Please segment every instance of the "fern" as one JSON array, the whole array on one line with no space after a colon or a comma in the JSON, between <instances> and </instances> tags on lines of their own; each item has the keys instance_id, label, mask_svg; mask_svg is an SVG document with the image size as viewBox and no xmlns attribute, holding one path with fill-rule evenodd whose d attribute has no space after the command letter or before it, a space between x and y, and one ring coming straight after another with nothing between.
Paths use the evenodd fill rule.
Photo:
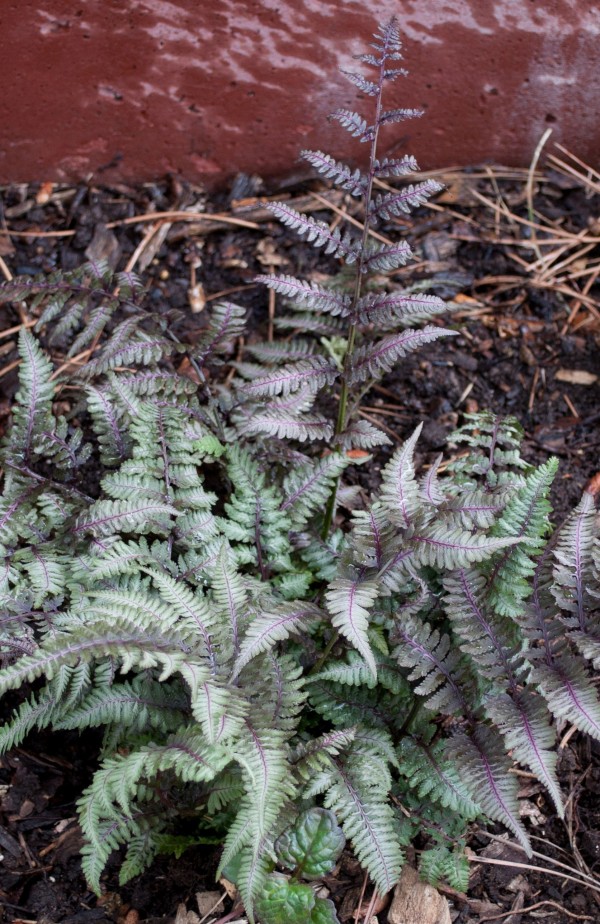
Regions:
<instances>
[{"instance_id":1,"label":"fern","mask_svg":"<svg viewBox=\"0 0 600 924\"><path fill-rule=\"evenodd\" d=\"M390 441L360 415L362 397L374 382L415 349L451 333L429 322L446 308L439 298L367 278L370 272L397 267L412 257L408 243L371 243L370 227L420 205L439 188L431 180L375 194L375 178L404 178L416 170L415 158L378 159L377 144L385 125L415 116L416 110L383 109L383 90L401 73L398 25L392 20L378 29L371 52L358 58L372 73L346 76L375 105L372 119L340 109L334 119L369 146L369 164L365 172L317 151L303 156L324 177L361 201L362 229L348 231L274 202L270 210L301 237L351 266L328 282L303 281L292 275L259 277L290 305L274 326L297 334L263 343L245 337L245 310L227 301L209 309L205 326L182 345L172 324L144 309L140 281L90 263L72 273L0 285L0 301L20 298L41 315L36 334L21 332L19 382L11 423L1 447L0 546L0 694L23 689L19 706L0 732L0 750L18 746L33 729L104 729L99 765L79 803L85 875L97 891L112 851L121 851L121 880L137 875L160 851L180 852L190 843L223 843L221 866L233 871L250 921L304 920L333 923L336 912L307 885L274 870L279 859L304 869L296 841L316 822L334 836L333 864L345 839L381 894L398 880L405 846L418 837L422 875L465 888L465 842L473 818L498 820L531 849L519 811L516 763L543 784L560 815L564 806L556 775L556 720L600 740L600 705L592 673L600 662L600 536L593 497L587 494L560 529L552 531L548 496L557 462L532 467L521 457L519 423L486 412L467 416L452 438L460 451L420 472L419 427L392 451L370 496L349 470L356 453ZM89 361L56 376L47 345L72 354L89 349ZM193 369L193 380L173 371L180 358ZM55 389L68 384L62 409L58 414ZM246 342L247 356L230 360ZM182 813L190 830L180 835Z\"/></svg>"}]
</instances>

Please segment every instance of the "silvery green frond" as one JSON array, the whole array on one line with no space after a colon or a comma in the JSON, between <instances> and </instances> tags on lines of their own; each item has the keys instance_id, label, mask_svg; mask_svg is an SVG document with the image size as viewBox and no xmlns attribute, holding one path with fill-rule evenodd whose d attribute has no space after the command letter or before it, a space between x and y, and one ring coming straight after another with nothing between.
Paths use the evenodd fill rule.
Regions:
<instances>
[{"instance_id":1,"label":"silvery green frond","mask_svg":"<svg viewBox=\"0 0 600 924\"><path fill-rule=\"evenodd\" d=\"M350 423L346 429L339 434L338 438L340 447L347 450L358 449L371 449L378 446L391 445L392 441L386 433L368 421L363 419L359 419Z\"/></svg>"},{"instance_id":2,"label":"silvery green frond","mask_svg":"<svg viewBox=\"0 0 600 924\"><path fill-rule=\"evenodd\" d=\"M251 434L263 433L274 437L278 439L295 440L302 442L317 440L329 441L333 434L333 426L327 418L311 415L305 415L298 417L276 410L265 409L254 413L243 426L244 432Z\"/></svg>"},{"instance_id":3,"label":"silvery green frond","mask_svg":"<svg viewBox=\"0 0 600 924\"><path fill-rule=\"evenodd\" d=\"M291 330L314 334L326 337L342 336L346 333L347 327L345 321L341 318L329 316L322 317L299 313L296 315L280 316L276 317L274 323L277 328L285 330Z\"/></svg>"},{"instance_id":4,"label":"silvery green frond","mask_svg":"<svg viewBox=\"0 0 600 924\"><path fill-rule=\"evenodd\" d=\"M477 802L488 817L501 821L514 833L530 857L532 852L530 840L519 818L518 797L518 778L509 772L511 765L507 757L499 734L481 725L471 737L463 734L459 734L450 739L447 746L447 754L460 773L469 793Z\"/></svg>"},{"instance_id":5,"label":"silvery green frond","mask_svg":"<svg viewBox=\"0 0 600 924\"><path fill-rule=\"evenodd\" d=\"M376 664L368 638L369 613L379 593L378 585L371 581L362 581L358 579L339 578L331 582L325 596L327 610L331 614L333 626L358 650L365 660L372 674L376 677L377 671Z\"/></svg>"},{"instance_id":6,"label":"silvery green frond","mask_svg":"<svg viewBox=\"0 0 600 924\"><path fill-rule=\"evenodd\" d=\"M521 765L529 768L550 794L560 818L565 814L562 796L556 775L557 755L552 749L556 741L556 728L551 724L547 707L542 697L530 691L514 692L512 696L501 694L487 698L485 705L486 712L503 735L506 748Z\"/></svg>"},{"instance_id":7,"label":"silvery green frond","mask_svg":"<svg viewBox=\"0 0 600 924\"><path fill-rule=\"evenodd\" d=\"M365 179L358 168L354 170L344 164L338 162L331 156L320 151L305 150L301 152L300 156L311 164L317 171L328 179L332 179L335 184L355 196L360 197L364 195L366 183Z\"/></svg>"},{"instance_id":8,"label":"silvery green frond","mask_svg":"<svg viewBox=\"0 0 600 924\"><path fill-rule=\"evenodd\" d=\"M245 333L246 319L246 309L229 301L221 301L211 309L208 325L198 340L193 352L195 358L201 366L216 356L230 353L236 340Z\"/></svg>"},{"instance_id":9,"label":"silvery green frond","mask_svg":"<svg viewBox=\"0 0 600 924\"><path fill-rule=\"evenodd\" d=\"M553 594L561 609L569 613L568 624L577 630L585 633L589 611L598 608L590 592L595 586L592 554L596 537L595 523L597 514L593 495L585 491L580 501L558 533L558 541L553 550L553 554L556 561L553 570Z\"/></svg>"},{"instance_id":10,"label":"silvery green frond","mask_svg":"<svg viewBox=\"0 0 600 924\"><path fill-rule=\"evenodd\" d=\"M414 545L414 556L424 564L443 569L463 568L472 563L484 561L501 549L512 546L519 542L519 538L505 537L491 537L484 534L475 534L447 524L437 522L410 536L410 540Z\"/></svg>"},{"instance_id":11,"label":"silvery green frond","mask_svg":"<svg viewBox=\"0 0 600 924\"><path fill-rule=\"evenodd\" d=\"M19 353L21 360L19 371L19 385L12 413L12 423L8 437L8 449L15 459L27 462L35 449L41 433L52 429L53 422L52 411L52 402L55 390L52 380L53 367L33 336L26 328L22 328L19 334Z\"/></svg>"},{"instance_id":12,"label":"silvery green frond","mask_svg":"<svg viewBox=\"0 0 600 924\"><path fill-rule=\"evenodd\" d=\"M309 462L290 471L286 476L283 483L284 499L281 505L281 509L289 514L296 528L302 527L310 516L323 509L336 480L348 465L349 461L345 456L339 453L331 453L322 459Z\"/></svg>"},{"instance_id":13,"label":"silvery green frond","mask_svg":"<svg viewBox=\"0 0 600 924\"><path fill-rule=\"evenodd\" d=\"M261 363L276 364L297 361L314 354L315 346L314 341L297 338L290 342L269 342L246 345L245 350ZM259 366L259 375L264 373L264 367Z\"/></svg>"},{"instance_id":14,"label":"silvery green frond","mask_svg":"<svg viewBox=\"0 0 600 924\"><path fill-rule=\"evenodd\" d=\"M288 638L290 634L295 634L300 632L312 622L323 616L322 610L308 602L295 601L276 605L271 612L262 613L251 621L244 635L240 647L240 651L235 663L232 676L235 678L252 659L271 650L276 644Z\"/></svg>"},{"instance_id":15,"label":"silvery green frond","mask_svg":"<svg viewBox=\"0 0 600 924\"><path fill-rule=\"evenodd\" d=\"M382 483L379 494L379 500L385 509L392 522L400 526L408 526L421 504L419 489L416 479L414 456L415 449L423 424L421 423L404 443L394 454L383 470L382 475Z\"/></svg>"}]
</instances>

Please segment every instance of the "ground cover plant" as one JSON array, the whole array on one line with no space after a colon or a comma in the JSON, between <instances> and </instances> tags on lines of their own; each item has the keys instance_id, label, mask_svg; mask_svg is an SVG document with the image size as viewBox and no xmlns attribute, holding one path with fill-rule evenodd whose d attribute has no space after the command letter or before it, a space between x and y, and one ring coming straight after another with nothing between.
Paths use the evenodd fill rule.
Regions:
<instances>
[{"instance_id":1,"label":"ground cover plant","mask_svg":"<svg viewBox=\"0 0 600 924\"><path fill-rule=\"evenodd\" d=\"M98 888L102 869L114 846L128 844L121 876L135 875L159 850L180 850L205 836L225 837L224 865L265 924L279 920L335 920L333 908L301 880L315 858L298 844L313 824L327 848L318 875L331 868L344 835L382 893L394 885L402 863L402 848L419 835L430 839L420 858L423 875L465 887L466 865L461 850L468 822L482 814L502 821L529 847L519 818L512 759L538 776L562 811L555 773L553 714L598 737L600 712L585 662L598 661L596 597L598 586L594 501L588 494L566 524L550 537L546 497L557 463L531 468L520 459L518 424L484 415L468 420L455 438L466 453L450 467L438 465L419 477L413 462L418 431L394 454L367 509L353 508L352 495L337 484L356 452L386 439L353 416L364 389L410 348L446 334L442 327L405 327L443 310L440 300L397 291L361 291L367 268L384 269L410 258L407 245L372 247L367 219L360 239L330 238L327 227L276 205L273 213L358 269L350 296L284 276L265 280L301 308L281 323L303 336L253 348L229 390L216 388L218 365L243 327L243 311L228 302L215 309L205 335L188 355L201 386L173 372L169 359L185 350L143 306L138 281L91 264L70 275L4 286L3 299L28 299L42 336L76 354L91 343L99 348L79 373L59 380L33 334L21 332L21 385L3 455L3 691L45 679L1 734L5 749L21 741L32 727L106 727L103 762L80 804L87 878ZM412 206L437 188L432 182L378 199L372 197L372 177L411 172L414 161L376 161L377 129L407 112L382 110L380 99L399 50L394 22L382 28L365 63L379 68L379 83L352 78L377 104L374 128L348 112L337 119L372 147L369 170L363 177L319 153L306 153L340 185L361 194L370 219ZM58 413L56 388L70 388L81 400L67 421ZM333 415L325 392L337 383L341 402ZM126 310L126 321L112 325L117 308Z\"/></svg>"}]
</instances>

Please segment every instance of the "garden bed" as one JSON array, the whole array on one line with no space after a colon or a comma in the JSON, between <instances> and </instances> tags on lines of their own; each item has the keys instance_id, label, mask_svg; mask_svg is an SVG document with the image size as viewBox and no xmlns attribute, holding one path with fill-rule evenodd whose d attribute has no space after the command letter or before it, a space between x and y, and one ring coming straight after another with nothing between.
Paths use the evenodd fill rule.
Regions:
<instances>
[{"instance_id":1,"label":"garden bed","mask_svg":"<svg viewBox=\"0 0 600 924\"><path fill-rule=\"evenodd\" d=\"M596 282L600 269L599 177L564 151L557 151L543 173L493 168L444 171L445 193L409 220L390 222L381 232L392 238L408 235L418 260L393 274L396 281L443 297L452 304L451 321L460 335L412 355L372 390L361 412L399 444L423 420L418 463L431 465L464 413L486 408L518 417L525 431L524 456L537 464L556 454L561 464L552 495L555 522L560 524L598 470L600 304ZM4 277L72 269L91 258L139 273L146 287L146 308L167 315L171 329L184 342L192 343L204 327L207 305L226 297L250 309L249 339L271 337L279 300L253 281L256 273L292 273L318 282L339 272L338 265L282 229L264 207L264 197L289 198L295 208L335 224L352 218L352 201L315 183L266 188L255 178L239 177L229 195L207 197L203 191L174 180L136 188L21 186L3 190L0 265ZM215 892L216 848L193 848L179 859L157 860L148 873L121 890L112 871L106 881L107 894L100 901L88 890L79 868L80 836L75 817L75 800L90 779L99 745L94 735L32 734L21 748L0 759L1 810L0 815L0 922L102 922L173 921L179 907L178 924L190 923L241 919L227 896L217 912L199 909L195 893ZM522 776L522 805L538 856L530 862L496 830L496 838L474 830L472 887L468 897L447 891L453 921L463 924L499 920L514 924L599 919L600 882L595 881L600 848L597 794L600 789L600 747L565 727L561 732L559 778L568 801L565 822L558 820L538 783ZM0 430L7 420L17 381L16 332L33 321L18 304L0 307ZM326 882L342 921L361 921L363 874L351 856L344 856L338 872ZM379 449L372 463L357 470L360 487L369 493L391 451ZM53 358L58 367L69 361L57 351ZM238 342L236 359L242 357L244 343ZM385 923L385 907L377 917Z\"/></svg>"}]
</instances>

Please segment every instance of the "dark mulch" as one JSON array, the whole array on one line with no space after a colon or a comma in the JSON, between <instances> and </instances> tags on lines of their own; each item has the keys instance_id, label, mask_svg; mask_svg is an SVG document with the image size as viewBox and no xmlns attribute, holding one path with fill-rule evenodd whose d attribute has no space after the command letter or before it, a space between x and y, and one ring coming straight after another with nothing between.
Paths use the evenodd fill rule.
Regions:
<instances>
[{"instance_id":1,"label":"dark mulch","mask_svg":"<svg viewBox=\"0 0 600 924\"><path fill-rule=\"evenodd\" d=\"M484 408L517 416L525 429L525 455L537 464L555 453L562 463L552 496L557 523L565 516L599 468L598 346L600 334L595 268L598 261L596 202L580 176L548 172L536 182L534 233L541 261L532 249L524 172L499 170L452 174L440 210L426 210L383 231L391 236L408 231L419 259L397 276L404 285L427 285L427 290L452 301L460 336L410 358L365 399L365 412L400 441L422 420L421 462L431 462L465 412ZM109 258L120 270L133 260L147 287L147 305L152 311L174 312L173 325L182 339L192 339L206 314L192 310L221 296L249 307L251 336L265 336L268 295L252 282L256 273L273 270L313 278L338 272L337 267L271 221L257 197L257 180L241 178L232 193L208 198L200 190L174 180L140 187L96 188L12 187L1 192L1 226L24 235L0 236L0 270L14 275L73 268L87 258ZM155 862L148 873L121 889L114 869L109 869L102 901L89 892L79 869L75 799L90 780L98 745L95 735L31 735L24 747L0 759L0 922L105 922L171 921L182 903L197 913L196 892L215 891L216 855L206 848ZM580 875L595 875L600 861L600 747L566 730L558 770L568 803L565 821L558 819L537 784L523 776L523 805L539 856L529 861L503 840L474 832L470 848L487 863L474 865L469 898L446 892L457 924L600 921L600 892L586 886ZM14 326L24 321L17 307L0 309L0 431L6 421L16 382ZM354 920L363 875L349 856L330 885L343 920ZM270 192L293 197L327 221L336 218L334 208L352 208L344 197L307 185ZM204 208L222 220L132 220L136 216ZM382 452L360 477L365 490L377 483L377 473L386 456ZM178 924L197 924L197 919L180 909ZM539 873L513 864L529 862L547 871ZM593 244L577 243L577 233ZM571 874L575 881L552 874Z\"/></svg>"}]
</instances>

